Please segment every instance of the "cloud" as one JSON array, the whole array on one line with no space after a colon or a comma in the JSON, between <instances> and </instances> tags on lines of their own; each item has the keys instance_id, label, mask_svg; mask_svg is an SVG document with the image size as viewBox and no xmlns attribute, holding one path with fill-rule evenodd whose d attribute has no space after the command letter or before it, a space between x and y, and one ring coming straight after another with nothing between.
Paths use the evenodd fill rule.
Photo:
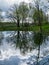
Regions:
<instances>
[{"instance_id":1,"label":"cloud","mask_svg":"<svg viewBox=\"0 0 49 65\"><path fill-rule=\"evenodd\" d=\"M7 1L5 0L0 0L0 9L6 10L8 7L9 9L9 5Z\"/></svg>"},{"instance_id":2,"label":"cloud","mask_svg":"<svg viewBox=\"0 0 49 65\"><path fill-rule=\"evenodd\" d=\"M15 3L19 4L20 2L24 1L28 3L32 0L0 0L0 8L4 10L6 10Z\"/></svg>"},{"instance_id":3,"label":"cloud","mask_svg":"<svg viewBox=\"0 0 49 65\"><path fill-rule=\"evenodd\" d=\"M0 0L0 9L2 9L3 11L8 11L9 8L15 3L15 4L19 4L20 2L24 1L28 3L34 0ZM44 4L43 3L41 3L42 7L43 7L43 5L46 5L47 7L49 7L47 2L47 0L41 0L41 2L44 2ZM47 9L46 8L43 8L43 9L46 13ZM47 5L46 4L47 4Z\"/></svg>"}]
</instances>

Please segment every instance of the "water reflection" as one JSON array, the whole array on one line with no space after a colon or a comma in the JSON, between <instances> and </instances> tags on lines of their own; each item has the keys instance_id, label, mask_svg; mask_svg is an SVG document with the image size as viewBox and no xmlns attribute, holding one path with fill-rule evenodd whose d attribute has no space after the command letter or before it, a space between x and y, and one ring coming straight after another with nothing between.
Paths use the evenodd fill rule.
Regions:
<instances>
[{"instance_id":1,"label":"water reflection","mask_svg":"<svg viewBox=\"0 0 49 65\"><path fill-rule=\"evenodd\" d=\"M39 57L39 62L44 56L47 56L49 54L49 50L48 49L49 49L49 36L45 37L41 35L41 33L40 33L39 32L35 34L33 31L4 31L4 32L0 32L0 39L2 41L0 46L0 61L1 59L3 60L3 59L9 59L9 60L12 59L13 56L14 58L16 57L16 58L18 57L19 59L21 59L21 62L22 64L25 62L26 65L30 65L33 64L33 62L35 62L37 57ZM40 51L40 56L36 56L39 55L38 50ZM43 42L43 38L45 38ZM38 36L36 34L38 34ZM37 39L38 41L36 41ZM41 47L39 48L39 46ZM16 65L16 63L14 65ZM19 65L18 63L17 65ZM35 44L35 43L37 43ZM43 43L45 43L43 44ZM44 41L45 41L45 42ZM37 44L38 43L38 44ZM42 44L41 43L42 43ZM37 45L36 44L37 44ZM22 63L23 62L23 63ZM9 64L10 65L10 64Z\"/></svg>"},{"instance_id":2,"label":"water reflection","mask_svg":"<svg viewBox=\"0 0 49 65\"><path fill-rule=\"evenodd\" d=\"M18 31L14 33L16 34L12 35L14 36L10 36L6 39L8 42L12 42L16 44L16 48L19 47L22 52L25 53L25 52L30 50L31 52L32 48L34 48L33 43L34 45L33 38L33 34L35 33L31 32L27 31L28 32L24 31L19 31L21 32Z\"/></svg>"},{"instance_id":3,"label":"water reflection","mask_svg":"<svg viewBox=\"0 0 49 65\"><path fill-rule=\"evenodd\" d=\"M0 46L2 42L2 41L4 37L3 33L1 31L0 34Z\"/></svg>"}]
</instances>

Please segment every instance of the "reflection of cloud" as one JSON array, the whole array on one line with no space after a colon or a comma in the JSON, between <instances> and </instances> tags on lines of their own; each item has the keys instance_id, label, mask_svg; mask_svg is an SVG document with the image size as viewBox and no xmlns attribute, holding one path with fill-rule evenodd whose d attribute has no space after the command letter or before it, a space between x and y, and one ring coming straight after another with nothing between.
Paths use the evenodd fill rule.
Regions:
<instances>
[{"instance_id":1,"label":"reflection of cloud","mask_svg":"<svg viewBox=\"0 0 49 65\"><path fill-rule=\"evenodd\" d=\"M23 62L24 63L19 64L22 65L27 65L27 64Z\"/></svg>"},{"instance_id":2,"label":"reflection of cloud","mask_svg":"<svg viewBox=\"0 0 49 65\"><path fill-rule=\"evenodd\" d=\"M20 64L20 65L26 65L30 63L33 64L33 61L35 61L36 60L37 50L36 49L31 52L30 53L28 52L25 56L23 56L20 54L20 50L19 49L15 49L15 47L14 44L11 43L12 41L9 44L6 40L8 36L10 36L11 33L11 31L6 31L2 33L4 34L4 40L3 40L3 45L2 46L0 46L0 50L1 50L0 61L4 61L4 63L7 63L3 65L12 65L13 64L13 65L19 65L19 64L16 64L19 63L19 61L17 62L18 58L22 60L22 64ZM47 43L46 47L44 46L44 47L41 47L41 52L40 52L41 55L40 56L43 54L41 52L45 51L45 50L49 50L49 41L46 41ZM29 32L30 33L30 37L32 34L31 34L32 32ZM12 33L14 33L14 31ZM0 64L0 65L2 65L2 64ZM46 49L44 50L44 49ZM17 58L17 57L19 57ZM7 59L5 60L5 59ZM26 63L28 63L26 64ZM9 38L8 38L9 39ZM47 52L46 52L47 53ZM17 59L17 60L16 60ZM45 61L44 61L45 62ZM1 62L0 62L1 63ZM2 62L3 63L3 62Z\"/></svg>"},{"instance_id":3,"label":"reflection of cloud","mask_svg":"<svg viewBox=\"0 0 49 65\"><path fill-rule=\"evenodd\" d=\"M16 56L12 56L8 59L0 60L0 65L20 65L21 63L21 59L20 59Z\"/></svg>"}]
</instances>

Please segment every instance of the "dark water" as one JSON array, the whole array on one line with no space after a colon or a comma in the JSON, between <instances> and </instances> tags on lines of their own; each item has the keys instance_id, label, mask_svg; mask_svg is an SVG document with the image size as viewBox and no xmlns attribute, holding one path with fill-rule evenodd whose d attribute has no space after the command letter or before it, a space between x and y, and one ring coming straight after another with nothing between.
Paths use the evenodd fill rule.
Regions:
<instances>
[{"instance_id":1,"label":"dark water","mask_svg":"<svg viewBox=\"0 0 49 65\"><path fill-rule=\"evenodd\" d=\"M32 65L30 64L34 65L33 64L34 61L35 63L38 52L38 49L36 48L39 48L34 45L34 37L33 39L34 35L34 32L30 31L4 31L2 32L1 30L0 35L0 65ZM45 43L44 41L40 47L40 56L39 61L43 59L44 57L48 56L49 58L48 54L49 56L49 36L47 36L45 40Z\"/></svg>"}]
</instances>

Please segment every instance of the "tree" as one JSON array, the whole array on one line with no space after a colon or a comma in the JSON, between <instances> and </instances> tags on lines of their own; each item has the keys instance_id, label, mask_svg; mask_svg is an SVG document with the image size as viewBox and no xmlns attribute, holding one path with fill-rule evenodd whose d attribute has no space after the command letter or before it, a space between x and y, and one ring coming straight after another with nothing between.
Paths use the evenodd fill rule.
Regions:
<instances>
[{"instance_id":1,"label":"tree","mask_svg":"<svg viewBox=\"0 0 49 65\"><path fill-rule=\"evenodd\" d=\"M19 6L15 4L14 5L10 10L11 11L9 11L7 16L9 16L7 17L11 19L15 22L17 22L17 27L20 27L20 15Z\"/></svg>"},{"instance_id":2,"label":"tree","mask_svg":"<svg viewBox=\"0 0 49 65\"><path fill-rule=\"evenodd\" d=\"M23 2L21 2L19 6L20 15L22 22L22 27L23 25L23 21L25 21L28 16L29 10L27 3Z\"/></svg>"},{"instance_id":3,"label":"tree","mask_svg":"<svg viewBox=\"0 0 49 65\"><path fill-rule=\"evenodd\" d=\"M40 23L43 23L43 12L41 8L39 11L36 9L34 9L34 13L32 18L34 19L34 23L37 24L35 23L39 24L39 17L40 19ZM38 15L39 15L39 16L38 17Z\"/></svg>"},{"instance_id":4,"label":"tree","mask_svg":"<svg viewBox=\"0 0 49 65\"><path fill-rule=\"evenodd\" d=\"M23 25L23 21L25 21L28 15L29 11L28 5L24 2L22 2L18 5L15 4L10 10L8 14L8 18L9 18L16 22L17 20L17 24L18 28L20 25L19 26L20 22L21 19L22 23L22 27Z\"/></svg>"},{"instance_id":5,"label":"tree","mask_svg":"<svg viewBox=\"0 0 49 65\"><path fill-rule=\"evenodd\" d=\"M34 38L34 42L37 47L38 45L38 53L37 60L37 64L35 65L39 65L38 61L39 62L40 49L40 46L42 43L44 39L43 40L42 28L43 17L43 13L42 9L39 8L39 2L41 1L37 0L39 1L36 0L36 9L34 13L33 18L37 21L38 21L39 28L39 32L35 33Z\"/></svg>"},{"instance_id":6,"label":"tree","mask_svg":"<svg viewBox=\"0 0 49 65\"><path fill-rule=\"evenodd\" d=\"M46 15L45 13L44 20L47 25L48 23L48 14Z\"/></svg>"},{"instance_id":7,"label":"tree","mask_svg":"<svg viewBox=\"0 0 49 65\"><path fill-rule=\"evenodd\" d=\"M2 10L0 8L0 23L1 27L3 27L3 23L1 22L5 19L4 18L2 15Z\"/></svg>"}]
</instances>

